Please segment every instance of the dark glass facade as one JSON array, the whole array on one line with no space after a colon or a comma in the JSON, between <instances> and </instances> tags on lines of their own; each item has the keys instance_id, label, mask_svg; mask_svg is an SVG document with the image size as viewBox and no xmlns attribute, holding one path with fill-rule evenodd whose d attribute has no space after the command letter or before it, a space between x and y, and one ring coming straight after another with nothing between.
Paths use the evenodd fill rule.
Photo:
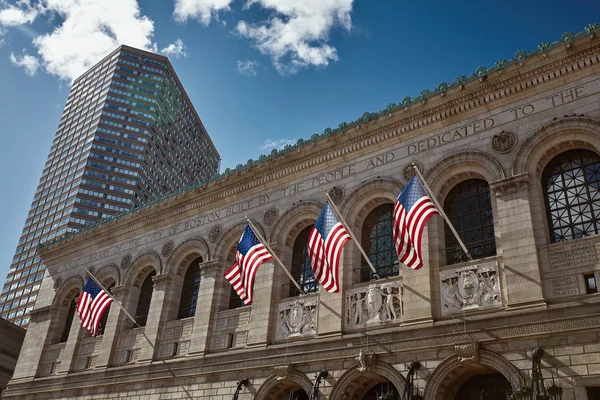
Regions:
<instances>
[{"instance_id":1,"label":"dark glass facade","mask_svg":"<svg viewBox=\"0 0 600 400\"><path fill-rule=\"evenodd\" d=\"M10 268L0 296L0 317L22 326L27 326L45 268L35 253L37 245L89 226L102 220L204 180L218 173L220 157L167 58L162 56L122 46L74 81Z\"/></svg>"}]
</instances>

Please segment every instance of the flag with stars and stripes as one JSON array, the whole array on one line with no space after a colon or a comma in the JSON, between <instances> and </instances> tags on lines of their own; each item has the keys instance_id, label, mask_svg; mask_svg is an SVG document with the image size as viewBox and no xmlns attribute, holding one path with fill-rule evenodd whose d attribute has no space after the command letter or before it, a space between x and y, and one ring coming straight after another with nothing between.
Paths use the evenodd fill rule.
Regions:
<instances>
[{"instance_id":1,"label":"flag with stars and stripes","mask_svg":"<svg viewBox=\"0 0 600 400\"><path fill-rule=\"evenodd\" d=\"M351 238L343 224L339 221L328 201L322 211L309 235L308 252L315 276L326 291L331 292L339 293L339 265L342 252L344 246Z\"/></svg>"},{"instance_id":2,"label":"flag with stars and stripes","mask_svg":"<svg viewBox=\"0 0 600 400\"><path fill-rule=\"evenodd\" d=\"M240 298L247 305L252 304L253 298L253 287L256 274L259 267L262 263L274 259L256 236L249 225L247 225L238 244L236 252L236 261L232 267L225 273L225 278L229 281Z\"/></svg>"},{"instance_id":3,"label":"flag with stars and stripes","mask_svg":"<svg viewBox=\"0 0 600 400\"><path fill-rule=\"evenodd\" d=\"M111 296L105 291L91 278L90 278L84 287L77 304L77 312L81 320L82 326L90 331L94 338L97 334L98 328L102 315L112 302Z\"/></svg>"},{"instance_id":4,"label":"flag with stars and stripes","mask_svg":"<svg viewBox=\"0 0 600 400\"><path fill-rule=\"evenodd\" d=\"M416 270L423 266L421 246L421 238L424 227L429 218L439 212L423 188L418 176L413 176L399 196L395 204L393 219L393 234L399 260L407 266Z\"/></svg>"}]
</instances>

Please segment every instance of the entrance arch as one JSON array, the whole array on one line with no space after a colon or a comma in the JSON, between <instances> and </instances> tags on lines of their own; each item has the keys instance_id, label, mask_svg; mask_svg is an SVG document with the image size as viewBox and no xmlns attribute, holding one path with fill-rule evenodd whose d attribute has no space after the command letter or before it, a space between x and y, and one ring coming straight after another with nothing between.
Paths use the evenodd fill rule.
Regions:
<instances>
[{"instance_id":1,"label":"entrance arch","mask_svg":"<svg viewBox=\"0 0 600 400\"><path fill-rule=\"evenodd\" d=\"M328 398L338 400L363 399L373 388L373 393L376 391L386 391L395 389L396 393L403 394L405 383L404 377L391 365L377 361L373 361L367 369L360 370L358 365L350 368L340 376L332 390L331 394Z\"/></svg>"},{"instance_id":2,"label":"entrance arch","mask_svg":"<svg viewBox=\"0 0 600 400\"><path fill-rule=\"evenodd\" d=\"M309 400L309 394L312 388L312 383L304 374L297 371L291 370L286 373L285 377L279 376L275 374L271 375L260 387L256 395L257 400Z\"/></svg>"},{"instance_id":3,"label":"entrance arch","mask_svg":"<svg viewBox=\"0 0 600 400\"><path fill-rule=\"evenodd\" d=\"M454 400L461 389L473 377L478 376L482 379L491 379L485 375L498 374L504 377L511 389L514 390L521 388L524 384L523 378L517 369L503 357L495 353L484 350L479 350L478 361L460 361L456 353L448 357L441 362L431 374L425 387L424 396L424 400ZM498 382L500 377L496 375Z\"/></svg>"}]
</instances>

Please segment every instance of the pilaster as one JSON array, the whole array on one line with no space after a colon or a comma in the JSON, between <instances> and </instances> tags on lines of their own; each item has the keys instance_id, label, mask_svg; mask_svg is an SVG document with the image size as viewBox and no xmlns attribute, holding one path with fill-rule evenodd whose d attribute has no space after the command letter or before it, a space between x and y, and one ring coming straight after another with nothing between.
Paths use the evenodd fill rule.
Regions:
<instances>
[{"instance_id":1,"label":"pilaster","mask_svg":"<svg viewBox=\"0 0 600 400\"><path fill-rule=\"evenodd\" d=\"M125 324L129 319L121 307L113 302L110 307L106 325L103 333L101 350L98 357L96 368L105 368L109 366L109 363L117 341L117 332L121 332L123 329ZM130 293L129 287L122 285L111 288L112 294L116 301L124 305L127 298Z\"/></svg>"},{"instance_id":2,"label":"pilaster","mask_svg":"<svg viewBox=\"0 0 600 400\"><path fill-rule=\"evenodd\" d=\"M157 347L160 328L162 323L167 317L164 311L167 304L172 279L170 275L166 274L157 275L152 278L153 284L153 290L147 322L144 328L144 334L147 340L143 341L138 362L150 362L154 358Z\"/></svg>"},{"instance_id":3,"label":"pilaster","mask_svg":"<svg viewBox=\"0 0 600 400\"><path fill-rule=\"evenodd\" d=\"M422 240L421 244L423 265L418 271L401 265L401 271L403 292L402 296L404 308L403 319L403 324L413 324L430 323L433 321L432 312L432 277L430 265L429 238L429 227L425 226L422 233Z\"/></svg>"},{"instance_id":4,"label":"pilaster","mask_svg":"<svg viewBox=\"0 0 600 400\"><path fill-rule=\"evenodd\" d=\"M69 332L65 347L59 360L59 363L56 372L58 374L66 374L72 371L73 369L76 356L76 352L79 346L81 341L87 330L81 326L81 321L77 312L75 312L69 330ZM76 305L78 301L78 296L75 301Z\"/></svg>"},{"instance_id":5,"label":"pilaster","mask_svg":"<svg viewBox=\"0 0 600 400\"><path fill-rule=\"evenodd\" d=\"M218 284L223 277L221 265L218 260L212 260L200 264L201 277L196 309L196 315L194 316L193 333L190 345L189 355L203 355L209 348L210 333L212 332L212 326L218 305L217 297L218 293Z\"/></svg>"},{"instance_id":6,"label":"pilaster","mask_svg":"<svg viewBox=\"0 0 600 400\"><path fill-rule=\"evenodd\" d=\"M51 334L50 330L52 321L56 318L57 311L56 306L52 305L32 310L30 314L30 321L12 379L14 380L23 379L33 379L39 369L44 353L45 347Z\"/></svg>"},{"instance_id":7,"label":"pilaster","mask_svg":"<svg viewBox=\"0 0 600 400\"><path fill-rule=\"evenodd\" d=\"M275 290L275 266L273 260L262 264L257 272L254 284L254 296L247 343L248 346L267 346L269 339L269 335L271 311L274 302Z\"/></svg>"},{"instance_id":8,"label":"pilaster","mask_svg":"<svg viewBox=\"0 0 600 400\"><path fill-rule=\"evenodd\" d=\"M497 228L500 232L502 243L502 255L505 284L507 307L509 309L540 306L545 306L542 289L538 255L536 247L529 188L530 184L530 179L527 173L518 175L489 184L495 193L498 215Z\"/></svg>"}]
</instances>

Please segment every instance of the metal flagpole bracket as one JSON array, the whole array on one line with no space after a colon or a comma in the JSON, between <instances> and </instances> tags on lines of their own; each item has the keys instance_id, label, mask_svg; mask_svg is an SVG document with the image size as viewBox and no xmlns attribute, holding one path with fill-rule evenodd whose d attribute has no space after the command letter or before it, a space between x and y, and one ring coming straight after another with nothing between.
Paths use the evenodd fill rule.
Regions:
<instances>
[{"instance_id":1,"label":"metal flagpole bracket","mask_svg":"<svg viewBox=\"0 0 600 400\"><path fill-rule=\"evenodd\" d=\"M247 378L245 378L237 382L236 392L235 390L232 400L237 400L238 398L239 392L241 391L242 387L245 387L249 385L249 379Z\"/></svg>"}]
</instances>

